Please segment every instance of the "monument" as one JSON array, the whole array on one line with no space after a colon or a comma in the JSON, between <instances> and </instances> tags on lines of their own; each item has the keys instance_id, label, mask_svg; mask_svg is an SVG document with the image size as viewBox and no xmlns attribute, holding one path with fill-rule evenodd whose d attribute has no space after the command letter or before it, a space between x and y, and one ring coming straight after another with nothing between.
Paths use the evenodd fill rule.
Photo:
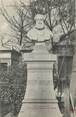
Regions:
<instances>
[{"instance_id":1,"label":"monument","mask_svg":"<svg viewBox=\"0 0 76 117\"><path fill-rule=\"evenodd\" d=\"M35 17L36 25L29 31L27 35L35 44L31 53L24 53L23 56L25 63L27 63L27 85L25 94L21 109L19 114L18 117L62 117L61 113L59 109L57 100L56 99L53 83L53 65L57 60L57 56L53 54L50 54L49 51L52 48L51 43L51 39L53 36L52 32L45 26L44 21L44 16L40 14L37 14Z\"/></svg>"}]
</instances>

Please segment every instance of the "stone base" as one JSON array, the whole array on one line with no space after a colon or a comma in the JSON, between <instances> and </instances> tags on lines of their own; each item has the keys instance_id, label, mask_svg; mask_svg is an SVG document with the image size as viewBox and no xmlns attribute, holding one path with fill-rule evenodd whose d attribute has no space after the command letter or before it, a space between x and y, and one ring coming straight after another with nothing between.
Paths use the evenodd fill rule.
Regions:
<instances>
[{"instance_id":1,"label":"stone base","mask_svg":"<svg viewBox=\"0 0 76 117\"><path fill-rule=\"evenodd\" d=\"M50 102L48 103L24 103L22 106L22 108L20 112L18 117L62 117L62 116L59 110L57 103L54 103Z\"/></svg>"}]
</instances>

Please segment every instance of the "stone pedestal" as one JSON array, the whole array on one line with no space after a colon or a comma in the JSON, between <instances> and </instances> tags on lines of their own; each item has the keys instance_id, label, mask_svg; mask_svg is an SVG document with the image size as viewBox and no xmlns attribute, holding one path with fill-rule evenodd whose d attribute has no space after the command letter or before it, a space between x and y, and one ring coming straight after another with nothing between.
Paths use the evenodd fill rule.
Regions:
<instances>
[{"instance_id":1,"label":"stone pedestal","mask_svg":"<svg viewBox=\"0 0 76 117\"><path fill-rule=\"evenodd\" d=\"M26 91L23 102L21 110L18 117L62 117L62 116L58 107L58 105L55 95L53 84L53 63L57 61L56 55L50 54L49 53L46 48L45 44L36 44L33 51L31 52L33 53L30 53L24 54L23 58L25 59L25 62L27 62L27 84Z\"/></svg>"}]
</instances>

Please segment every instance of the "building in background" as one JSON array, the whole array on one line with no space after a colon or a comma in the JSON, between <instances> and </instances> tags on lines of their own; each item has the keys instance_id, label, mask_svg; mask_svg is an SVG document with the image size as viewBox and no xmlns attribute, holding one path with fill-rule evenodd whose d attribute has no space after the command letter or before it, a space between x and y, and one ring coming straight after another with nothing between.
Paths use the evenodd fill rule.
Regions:
<instances>
[{"instance_id":1,"label":"building in background","mask_svg":"<svg viewBox=\"0 0 76 117\"><path fill-rule=\"evenodd\" d=\"M19 52L12 48L8 48L6 47L0 46L0 70L3 69L3 70L7 70L7 67L12 66L10 65L15 65L19 63L21 55L21 53L19 53Z\"/></svg>"}]
</instances>

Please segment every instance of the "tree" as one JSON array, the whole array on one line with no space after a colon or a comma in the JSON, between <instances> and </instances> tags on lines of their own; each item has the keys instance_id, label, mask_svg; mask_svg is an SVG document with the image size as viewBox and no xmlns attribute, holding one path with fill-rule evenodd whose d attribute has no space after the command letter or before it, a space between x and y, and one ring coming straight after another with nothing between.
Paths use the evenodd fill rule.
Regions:
<instances>
[{"instance_id":1,"label":"tree","mask_svg":"<svg viewBox=\"0 0 76 117\"><path fill-rule=\"evenodd\" d=\"M63 35L70 33L68 32L72 33L71 32L75 27L74 28L75 24L75 11L74 4L74 0L37 0L31 4L32 6L33 12L34 10L33 14L35 14L37 12L41 13L42 12L47 14L47 18L45 22L46 24L49 28L49 29L53 31L54 27L57 27L55 26L60 25L63 31Z\"/></svg>"},{"instance_id":2,"label":"tree","mask_svg":"<svg viewBox=\"0 0 76 117\"><path fill-rule=\"evenodd\" d=\"M74 4L74 0L56 0L58 1L54 0L34 0L36 1L32 1L28 4L30 5L26 5L24 2L20 1L20 4L16 3L15 4L13 7L14 7L16 15L11 17L9 15L6 9L5 10L3 3L2 6L1 13L9 24L13 32L13 34L9 36L12 36L17 39L20 45L22 44L22 39L23 41L25 37L25 44L26 42L25 46L29 47L30 44L31 46L31 41L28 39L26 35L27 35L27 31L31 28L34 23L34 18L35 14L40 13L46 14L46 18L45 23L52 32L56 27L56 26L60 25L61 29L59 30L62 30L61 38L66 37L66 35L70 35L70 33L75 29L74 25L75 27L75 13Z\"/></svg>"},{"instance_id":3,"label":"tree","mask_svg":"<svg viewBox=\"0 0 76 117\"><path fill-rule=\"evenodd\" d=\"M32 22L31 18L26 14L28 14L28 10L27 7L24 9L21 7L22 6L16 3L15 4L14 6L9 5L11 6L9 7L13 7L13 10L15 10L15 15L11 17L8 13L4 6L3 1L2 3L2 7L1 10L0 8L1 14L5 19L9 25L11 29L10 28L11 32L10 30L11 34L9 34L9 36L14 38L18 40L19 45L23 44L22 43L22 41L26 36L26 34L28 30L31 26Z\"/></svg>"}]
</instances>

